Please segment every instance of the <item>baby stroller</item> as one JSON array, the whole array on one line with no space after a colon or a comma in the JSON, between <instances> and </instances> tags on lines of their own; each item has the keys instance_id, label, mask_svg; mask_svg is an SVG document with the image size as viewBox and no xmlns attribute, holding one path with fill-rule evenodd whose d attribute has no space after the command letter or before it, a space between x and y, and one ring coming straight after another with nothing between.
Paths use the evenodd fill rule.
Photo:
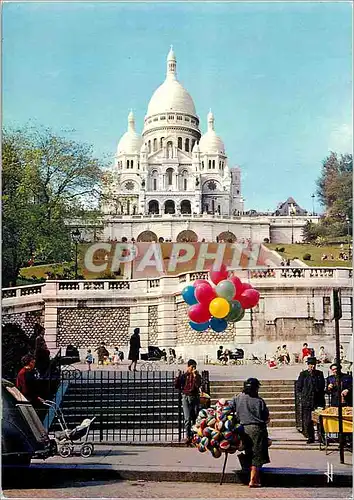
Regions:
<instances>
[{"instance_id":1,"label":"baby stroller","mask_svg":"<svg viewBox=\"0 0 354 500\"><path fill-rule=\"evenodd\" d=\"M62 431L55 433L54 438L57 448L58 453L61 457L66 458L73 454L75 449L75 442L79 441L76 446L80 446L80 455L85 458L87 458L91 456L94 450L94 446L92 442L88 442L88 436L92 422L95 420L95 417L91 419L84 419L80 424L70 431L68 428L62 411L56 403L52 401L46 400L44 404L52 409Z\"/></svg>"}]
</instances>

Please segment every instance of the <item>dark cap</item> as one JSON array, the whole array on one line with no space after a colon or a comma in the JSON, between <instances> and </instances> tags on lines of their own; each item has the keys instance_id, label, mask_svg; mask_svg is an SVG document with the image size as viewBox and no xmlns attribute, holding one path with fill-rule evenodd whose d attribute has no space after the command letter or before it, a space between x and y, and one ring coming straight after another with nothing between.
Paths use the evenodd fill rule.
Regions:
<instances>
[{"instance_id":1,"label":"dark cap","mask_svg":"<svg viewBox=\"0 0 354 500\"><path fill-rule=\"evenodd\" d=\"M306 361L307 364L316 365L317 363L317 359L314 357L308 357Z\"/></svg>"},{"instance_id":2,"label":"dark cap","mask_svg":"<svg viewBox=\"0 0 354 500\"><path fill-rule=\"evenodd\" d=\"M197 367L195 366L197 366L197 362L193 359L189 359L187 363L187 365L188 367L193 366Z\"/></svg>"},{"instance_id":3,"label":"dark cap","mask_svg":"<svg viewBox=\"0 0 354 500\"><path fill-rule=\"evenodd\" d=\"M134 334L139 334L140 332L140 328L135 328L134 330Z\"/></svg>"},{"instance_id":4,"label":"dark cap","mask_svg":"<svg viewBox=\"0 0 354 500\"><path fill-rule=\"evenodd\" d=\"M257 378L248 378L244 383L244 388L258 388L262 385L261 384Z\"/></svg>"},{"instance_id":5,"label":"dark cap","mask_svg":"<svg viewBox=\"0 0 354 500\"><path fill-rule=\"evenodd\" d=\"M342 367L339 363L339 366L337 363L333 363L330 365L330 369L334 369L332 368L335 367L338 369L342 369Z\"/></svg>"}]
</instances>

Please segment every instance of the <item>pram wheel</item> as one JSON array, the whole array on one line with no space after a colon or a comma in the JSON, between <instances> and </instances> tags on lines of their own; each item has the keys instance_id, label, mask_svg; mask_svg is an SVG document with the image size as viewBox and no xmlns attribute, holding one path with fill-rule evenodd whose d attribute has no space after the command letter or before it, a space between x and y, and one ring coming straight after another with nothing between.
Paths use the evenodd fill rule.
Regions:
<instances>
[{"instance_id":1,"label":"pram wheel","mask_svg":"<svg viewBox=\"0 0 354 500\"><path fill-rule=\"evenodd\" d=\"M64 458L66 458L70 456L72 452L72 447L66 444L60 446L58 451L60 456Z\"/></svg>"},{"instance_id":2,"label":"pram wheel","mask_svg":"<svg viewBox=\"0 0 354 500\"><path fill-rule=\"evenodd\" d=\"M94 445L91 443L85 443L81 446L80 451L80 455L85 458L87 458L91 456L94 450Z\"/></svg>"}]
</instances>

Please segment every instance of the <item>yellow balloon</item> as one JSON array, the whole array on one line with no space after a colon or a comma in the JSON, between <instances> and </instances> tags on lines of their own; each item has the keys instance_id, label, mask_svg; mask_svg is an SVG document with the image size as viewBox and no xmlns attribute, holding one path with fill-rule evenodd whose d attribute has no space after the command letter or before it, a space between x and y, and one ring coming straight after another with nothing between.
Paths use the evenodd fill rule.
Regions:
<instances>
[{"instance_id":1,"label":"yellow balloon","mask_svg":"<svg viewBox=\"0 0 354 500\"><path fill-rule=\"evenodd\" d=\"M225 298L217 297L210 302L209 309L210 314L214 317L219 319L223 318L229 314L230 310L230 305L228 301Z\"/></svg>"}]
</instances>

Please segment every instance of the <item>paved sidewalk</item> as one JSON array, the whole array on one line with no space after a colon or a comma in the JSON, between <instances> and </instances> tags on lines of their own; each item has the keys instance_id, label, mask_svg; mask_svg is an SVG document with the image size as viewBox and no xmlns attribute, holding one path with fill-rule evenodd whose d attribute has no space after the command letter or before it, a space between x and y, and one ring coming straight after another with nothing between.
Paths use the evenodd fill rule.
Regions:
<instances>
[{"instance_id":1,"label":"paved sidewalk","mask_svg":"<svg viewBox=\"0 0 354 500\"><path fill-rule=\"evenodd\" d=\"M196 481L219 482L224 460L224 455L219 459L214 459L209 452L201 453L194 448L145 446L111 446L97 445L93 456L86 459L79 456L75 456L64 459L58 456L50 458L46 461L34 461L34 467L48 468L83 469L99 471L115 471L122 479L135 479L167 481L175 480L184 481ZM264 466L264 475L268 484L319 485L331 485L326 473L331 472L333 467L334 484L338 486L350 486L352 471L352 454L346 453L345 457L345 464L340 464L338 452L334 452L326 456L324 451L315 450L303 451L297 450L291 451L270 449L271 463ZM228 457L225 482L242 482L239 463L236 454Z\"/></svg>"},{"instance_id":2,"label":"paved sidewalk","mask_svg":"<svg viewBox=\"0 0 354 500\"><path fill-rule=\"evenodd\" d=\"M282 366L276 369L269 369L266 364L258 365L253 364L237 365L213 365L198 363L198 371L208 370L210 379L212 381L244 380L251 376L259 378L261 380L296 380L300 372L305 368L304 364L300 363ZM124 361L121 365L115 366L110 365L97 367L96 365L91 368L95 371L122 372L128 372L128 362ZM160 363L160 367L161 371L176 371L185 369L185 364L179 365L171 365ZM328 374L330 364L318 365L317 368L323 371L326 378ZM84 372L87 372L87 366L83 363L76 363L74 366ZM141 363L139 362L137 367L139 372Z\"/></svg>"}]
</instances>

